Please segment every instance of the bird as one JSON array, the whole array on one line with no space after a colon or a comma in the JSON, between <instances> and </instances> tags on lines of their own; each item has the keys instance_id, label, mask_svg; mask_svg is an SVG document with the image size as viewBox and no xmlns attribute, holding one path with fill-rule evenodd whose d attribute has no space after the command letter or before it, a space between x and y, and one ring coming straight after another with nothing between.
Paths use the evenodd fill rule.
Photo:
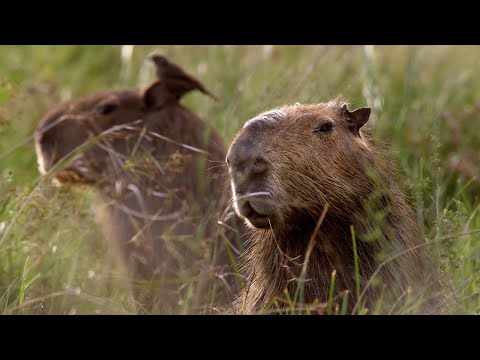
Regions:
<instances>
[{"instance_id":1,"label":"bird","mask_svg":"<svg viewBox=\"0 0 480 360\"><path fill-rule=\"evenodd\" d=\"M149 56L149 58L156 66L156 74L158 79L164 82L166 87L178 100L186 93L193 90L198 90L214 99L218 102L218 98L205 88L200 82L190 75L184 72L181 68L170 61L165 56L155 53Z\"/></svg>"}]
</instances>

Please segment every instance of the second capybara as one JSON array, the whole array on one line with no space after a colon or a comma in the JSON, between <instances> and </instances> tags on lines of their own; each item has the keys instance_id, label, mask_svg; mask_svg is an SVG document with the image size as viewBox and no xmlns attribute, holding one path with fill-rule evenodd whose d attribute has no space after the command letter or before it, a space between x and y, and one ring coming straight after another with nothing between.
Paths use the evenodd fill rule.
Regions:
<instances>
[{"instance_id":1,"label":"second capybara","mask_svg":"<svg viewBox=\"0 0 480 360\"><path fill-rule=\"evenodd\" d=\"M189 300L201 313L205 311L205 300L215 305L216 293L222 294L235 253L230 246L239 237L230 230L232 224L222 227L217 224L229 198L226 191L229 187L224 168L218 165L224 161L226 150L220 135L179 101L189 91L199 89L199 82L172 64L173 71L168 72L144 89L119 89L91 95L56 107L43 117L35 131L35 143L40 172L45 175L51 174L57 183L74 185L83 184L93 186L100 195L100 221L104 234L134 281L153 281L154 295L136 299L144 308L151 309L154 303L159 304L161 312L174 312L179 300L178 289L189 289L188 284L195 284L197 300ZM163 56L163 65L170 61ZM183 76L178 82L178 72ZM230 302L228 297L222 301Z\"/></svg>"},{"instance_id":2,"label":"second capybara","mask_svg":"<svg viewBox=\"0 0 480 360\"><path fill-rule=\"evenodd\" d=\"M373 138L366 124L370 116L370 108L361 108L351 112L346 102L339 99L318 104L282 106L263 113L246 122L231 144L226 159L229 169L235 209L249 227L251 233L243 259L245 286L234 303L237 313L246 314L292 311L341 312L355 313L360 312L423 313L435 311L435 298L438 288L437 276L415 214L406 197L394 162L389 154L388 146Z\"/></svg>"}]
</instances>

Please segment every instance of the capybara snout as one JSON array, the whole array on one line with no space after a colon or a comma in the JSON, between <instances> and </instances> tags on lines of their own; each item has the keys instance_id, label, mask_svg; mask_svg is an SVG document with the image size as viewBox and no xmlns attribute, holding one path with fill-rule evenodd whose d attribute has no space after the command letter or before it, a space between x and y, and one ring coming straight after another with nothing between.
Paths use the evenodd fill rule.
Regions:
<instances>
[{"instance_id":1,"label":"capybara snout","mask_svg":"<svg viewBox=\"0 0 480 360\"><path fill-rule=\"evenodd\" d=\"M87 135L84 127L66 114L65 111L58 111L53 115L47 117L42 126L37 129L35 133L35 141L39 171L43 176L65 156L83 143L83 140Z\"/></svg>"},{"instance_id":2,"label":"capybara snout","mask_svg":"<svg viewBox=\"0 0 480 360\"><path fill-rule=\"evenodd\" d=\"M78 155L65 167L55 174L55 180L61 183L71 182L78 183L94 183L104 175L107 168L105 161L109 157L105 155L120 141L104 137L105 132L115 126L121 126L141 119L146 115L148 108L138 90L121 90L102 93L86 97L75 102L60 105L49 112L41 121L35 132L35 144L40 173L45 174L58 163L76 151ZM115 151L126 156L128 149L124 146L116 146ZM108 146L101 146L106 140L110 141ZM88 146L90 141L95 146Z\"/></svg>"},{"instance_id":3,"label":"capybara snout","mask_svg":"<svg viewBox=\"0 0 480 360\"><path fill-rule=\"evenodd\" d=\"M351 169L336 164L344 164L350 159L358 159L358 147L366 146L359 133L359 128L369 119L370 109L360 109L354 112L350 112L339 104L333 102L313 105L302 105L286 106L263 113L248 121L231 144L227 157L237 213L255 227L263 228L278 220L289 212L300 209L311 211L312 202L309 197L322 188L323 203L328 202L330 196L337 196L340 190L354 191L362 189L344 180L352 178ZM313 171L305 171L304 166L311 167ZM320 182L319 173L326 179ZM288 194L302 194L293 198ZM353 181L362 182L360 174L358 179Z\"/></svg>"},{"instance_id":4,"label":"capybara snout","mask_svg":"<svg viewBox=\"0 0 480 360\"><path fill-rule=\"evenodd\" d=\"M262 147L252 142L250 137L240 141L234 146L230 150L227 156L227 162L232 180L231 182L234 199L234 206L238 214L242 217L248 219L250 223L257 227L269 227L269 221L274 221L275 213L276 209L273 203L273 199L268 190L268 179L270 168L270 164L267 158L263 153Z\"/></svg>"}]
</instances>

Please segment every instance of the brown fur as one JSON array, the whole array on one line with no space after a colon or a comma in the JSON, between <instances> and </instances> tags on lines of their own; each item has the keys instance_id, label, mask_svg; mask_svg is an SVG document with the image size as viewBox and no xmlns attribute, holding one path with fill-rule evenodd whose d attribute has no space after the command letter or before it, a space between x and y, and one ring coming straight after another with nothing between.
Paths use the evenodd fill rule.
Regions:
<instances>
[{"instance_id":1,"label":"brown fur","mask_svg":"<svg viewBox=\"0 0 480 360\"><path fill-rule=\"evenodd\" d=\"M251 235L243 261L243 270L246 277L245 287L236 300L236 311L247 314L271 310L268 305L275 301L280 312L286 309L288 296L302 306L318 301L323 305L327 302L331 276L336 271L333 303L341 306L343 290L348 290L348 312L365 307L372 313L381 297L383 306L378 311L404 312L411 304L418 311L432 311L433 303L428 296L437 288L435 272L427 252L417 219L407 200L386 146L377 141L362 127L370 113L369 108L350 113L344 102L338 100L320 104L285 106L275 109L286 116L259 115L261 119L247 124L236 136L230 147L227 158L230 170L236 210L250 228ZM369 284L357 307L354 255L351 227L354 231L359 262L360 284L361 292ZM323 133L318 130L329 121L334 127L330 133ZM257 192L267 192L269 195L247 196ZM307 270L302 282L302 267ZM375 273L379 265L389 259L386 263ZM320 305L317 310L324 311L325 307ZM377 275L373 281L369 282L373 275ZM430 287L426 292L423 286Z\"/></svg>"},{"instance_id":2,"label":"brown fur","mask_svg":"<svg viewBox=\"0 0 480 360\"><path fill-rule=\"evenodd\" d=\"M224 160L225 150L221 137L197 116L179 103L179 97L173 96L162 81L158 80L144 90L136 89L114 90L85 97L52 109L40 122L35 134L35 142L41 172L45 174L56 166L71 153L80 148L80 155L55 173L55 180L63 184L86 184L94 186L98 191L102 202L100 217L105 235L132 276L140 280L155 280L157 288L170 291L161 298L173 304L178 303L177 290L186 283L182 279L196 277L196 285L203 289L203 295L211 299L215 290L224 286L217 276L230 270L230 262L221 233L225 229L216 225L228 200L225 172L218 164ZM147 307L153 303L154 298L143 299ZM217 277L214 286L211 280Z\"/></svg>"}]
</instances>

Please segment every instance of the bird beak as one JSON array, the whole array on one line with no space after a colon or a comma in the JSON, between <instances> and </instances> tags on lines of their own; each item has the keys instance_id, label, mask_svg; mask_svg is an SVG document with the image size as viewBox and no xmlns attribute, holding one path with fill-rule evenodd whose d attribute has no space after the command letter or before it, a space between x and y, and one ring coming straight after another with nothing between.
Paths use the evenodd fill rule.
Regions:
<instances>
[{"instance_id":1,"label":"bird beak","mask_svg":"<svg viewBox=\"0 0 480 360\"><path fill-rule=\"evenodd\" d=\"M157 54L155 53L149 55L148 54L147 59L151 61L155 61L155 58Z\"/></svg>"}]
</instances>

